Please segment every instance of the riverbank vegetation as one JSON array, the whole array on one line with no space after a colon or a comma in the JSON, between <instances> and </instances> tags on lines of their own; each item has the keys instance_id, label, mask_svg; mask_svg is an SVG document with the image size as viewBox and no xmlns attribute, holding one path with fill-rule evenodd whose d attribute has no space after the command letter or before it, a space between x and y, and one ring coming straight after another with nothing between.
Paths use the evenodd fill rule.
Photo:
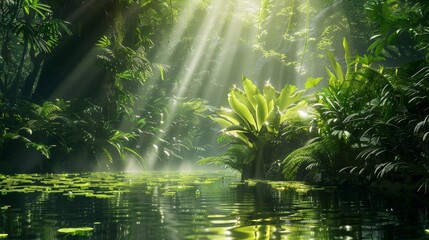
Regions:
<instances>
[{"instance_id":1,"label":"riverbank vegetation","mask_svg":"<svg viewBox=\"0 0 429 240\"><path fill-rule=\"evenodd\" d=\"M302 180L324 184L373 184L384 181L403 184L407 189L426 192L429 181L429 4L421 0L319 1L315 3L303 0L281 1L185 1L119 0L97 1L54 1L13 0L0 2L0 171L4 173L112 170L149 169L176 169L189 163L222 165L239 171L244 179Z\"/></svg>"}]
</instances>

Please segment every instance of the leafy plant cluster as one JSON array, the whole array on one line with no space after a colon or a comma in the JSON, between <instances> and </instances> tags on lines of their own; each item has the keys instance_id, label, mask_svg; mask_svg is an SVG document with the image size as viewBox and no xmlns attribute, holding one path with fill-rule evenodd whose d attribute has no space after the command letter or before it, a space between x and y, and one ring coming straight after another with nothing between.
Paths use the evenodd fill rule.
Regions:
<instances>
[{"instance_id":1,"label":"leafy plant cluster","mask_svg":"<svg viewBox=\"0 0 429 240\"><path fill-rule=\"evenodd\" d=\"M0 65L0 97L9 99L11 102L16 101L20 98L30 98L34 91L35 85L46 55L52 51L60 42L64 34L68 35L72 34L66 21L54 17L51 7L43 2L31 0L13 0L11 1L2 1L0 4Z\"/></svg>"},{"instance_id":2,"label":"leafy plant cluster","mask_svg":"<svg viewBox=\"0 0 429 240\"><path fill-rule=\"evenodd\" d=\"M427 63L418 61L396 69L373 68L366 58L358 57L354 60L348 62L347 72L343 74L340 64L331 58L334 71L328 71L330 76L329 86L315 93L316 100L313 106L316 112L313 122L313 131L317 132L318 138L313 142L302 148L295 151L284 160L284 175L290 179L294 179L296 173L304 167L318 174L319 180L333 183L348 181L371 182L377 179L385 179L407 183L414 187L426 187L427 183L428 130L427 125L428 113L427 82ZM345 44L346 53L349 50Z\"/></svg>"},{"instance_id":3,"label":"leafy plant cluster","mask_svg":"<svg viewBox=\"0 0 429 240\"><path fill-rule=\"evenodd\" d=\"M234 87L228 95L228 100L230 108L220 108L212 119L222 126L221 134L228 138L228 142L231 146L224 155L202 159L199 163L205 163L226 164L231 167L242 172L242 179L253 178L266 178L266 175L272 167L276 168L277 160L273 151L285 143L281 140L284 134L288 132L292 126L292 124L296 125L305 121L305 119L299 119L298 114L307 110L307 106L306 102L302 100L303 90L298 90L294 85L286 85L282 90L278 92L268 83L264 86L261 92L252 81L243 76L243 90ZM312 79L307 85L311 87L311 81L319 81Z\"/></svg>"},{"instance_id":4,"label":"leafy plant cluster","mask_svg":"<svg viewBox=\"0 0 429 240\"><path fill-rule=\"evenodd\" d=\"M62 100L47 101L40 105L22 100L15 105L6 105L3 101L1 106L4 111L1 118L0 124L3 130L0 136L0 153L1 159L15 159L15 161L2 161L2 171L12 172L17 170L28 171L51 171L64 169L75 170L83 170L98 167L102 169L121 169L125 157L134 157L142 160L139 154L131 149L131 144L138 135L138 128L130 129L123 131L113 128L114 124L103 120L101 108L88 102L78 104ZM24 162L25 166L14 165Z\"/></svg>"},{"instance_id":5,"label":"leafy plant cluster","mask_svg":"<svg viewBox=\"0 0 429 240\"><path fill-rule=\"evenodd\" d=\"M307 106L307 115L312 121L278 121L280 128L288 126L291 131L283 131L283 134L266 136L274 118L263 118L268 129L261 132L258 128L258 114L264 110L257 108L264 104L250 105L249 101L256 101L257 97L248 90L248 80L243 82L244 91L233 89L229 95L230 110L222 109L218 112L219 118L213 118L225 128L220 133L227 136L232 146L223 155L202 160L202 162L213 162L226 165L242 172L244 177L249 177L244 166L257 162L260 146L271 145L273 149L286 148L286 137L297 133L297 129L304 130L307 137L313 137L306 144L296 147L293 152L284 154L279 164L284 178L288 180L304 180L336 184L342 183L367 184L380 180L399 182L409 189L426 190L428 184L429 94L429 68L424 55L419 55L419 52L426 52L425 39L427 4L419 1L412 2L392 1L368 1L365 5L369 18L380 25L374 33L373 44L368 46L368 55L352 54L347 39L343 40L344 55L339 61L330 50L326 54L330 64L326 67L327 79L325 86L304 98L300 95L295 100ZM257 166L264 174L249 174L254 178L266 178L269 164L278 163L271 158L269 153L263 153L263 163ZM396 67L384 67L393 59L400 59L409 63ZM408 51L404 52L403 45L399 42L405 34L409 37ZM317 85L320 79L310 79L307 84ZM282 109L281 113L286 114L288 110ZM384 10L375 12L375 8ZM400 9L409 9L401 13ZM264 100L268 96L264 91Z\"/></svg>"},{"instance_id":6,"label":"leafy plant cluster","mask_svg":"<svg viewBox=\"0 0 429 240\"><path fill-rule=\"evenodd\" d=\"M203 151L202 147L194 143L199 137L198 121L206 109L201 99L176 99L165 92L166 80L164 73L169 69L164 65L150 62L147 53L161 34L156 30L161 24L166 30L176 19L178 8L183 6L176 1L124 1L120 0L99 2L93 10L84 10L89 17L96 13L100 17L97 22L85 23L85 18L72 19L70 23L60 19L69 18L67 14L83 6L86 2L15 0L0 2L0 68L0 129L0 163L2 172L88 171L93 169L122 170L130 157L146 167L143 154L153 148L158 161L167 162L172 159L181 159L194 150ZM80 64L78 56L80 51L87 51L92 69L80 82L96 82L97 86L92 93L81 98L73 92L84 89L72 89L57 98L56 88L67 82L66 69ZM88 34L88 29L95 26L105 27L105 31ZM174 101L178 102L177 111L166 107ZM154 93L147 96L142 91L149 92L154 89ZM61 73L53 78L49 77L51 73ZM172 121L162 121L168 118Z\"/></svg>"},{"instance_id":7,"label":"leafy plant cluster","mask_svg":"<svg viewBox=\"0 0 429 240\"><path fill-rule=\"evenodd\" d=\"M350 182L355 183L370 183L380 179L392 182L399 182L409 189L426 190L428 182L428 130L427 120L429 115L428 100L428 65L425 59L411 61L416 58L415 53L428 51L426 47L421 47L425 40L424 35L415 33L426 28L424 16L427 12L427 4L418 1L407 3L396 1L367 1L366 10L374 21L380 25L373 38L374 42L367 49L375 55L351 56L347 40L343 43L345 64L343 65L328 51L331 67L326 69L329 77L329 86L315 93L316 100L313 104L316 114L312 124L312 131L317 133L318 137L312 142L290 154L283 162L284 166L283 171L287 179L306 178L299 174L303 172L314 181L322 181L332 183ZM396 58L410 61L404 65L394 68L387 68L382 65L375 66L374 62ZM401 39L405 36L409 37L408 42L415 42L406 46L409 51L404 51ZM409 9L401 12L400 9Z\"/></svg>"}]
</instances>

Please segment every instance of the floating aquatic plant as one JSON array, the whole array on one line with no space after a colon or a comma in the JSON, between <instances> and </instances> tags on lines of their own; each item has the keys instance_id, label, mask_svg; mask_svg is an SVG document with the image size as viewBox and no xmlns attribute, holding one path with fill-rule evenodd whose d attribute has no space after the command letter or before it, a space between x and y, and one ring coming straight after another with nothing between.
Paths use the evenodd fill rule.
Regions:
<instances>
[{"instance_id":1,"label":"floating aquatic plant","mask_svg":"<svg viewBox=\"0 0 429 240\"><path fill-rule=\"evenodd\" d=\"M160 190L160 196L168 197L175 196L180 192L189 191L194 191L200 186L209 185L219 181L225 180L225 173L220 173L212 172L203 176L199 173L191 174L182 174L174 172L162 173L157 172L127 173L116 173L97 172L93 173L73 174L70 173L64 174L28 174L4 175L0 178L0 193L4 195L11 193L32 193L36 192L49 193L59 193L71 200L78 197L103 198L103 199L114 198L120 194L130 192L132 188L139 187L145 194L151 195L155 188ZM230 179L235 180L238 176L231 174Z\"/></svg>"},{"instance_id":2,"label":"floating aquatic plant","mask_svg":"<svg viewBox=\"0 0 429 240\"><path fill-rule=\"evenodd\" d=\"M60 233L62 233L73 236L89 236L93 233L92 232L94 229L90 227L79 227L77 228L61 228L57 230Z\"/></svg>"}]
</instances>

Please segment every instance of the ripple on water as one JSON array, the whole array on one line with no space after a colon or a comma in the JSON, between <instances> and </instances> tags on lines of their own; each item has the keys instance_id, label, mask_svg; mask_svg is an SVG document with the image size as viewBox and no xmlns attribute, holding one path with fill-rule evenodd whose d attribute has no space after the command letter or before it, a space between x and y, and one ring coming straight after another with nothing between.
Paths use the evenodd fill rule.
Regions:
<instances>
[{"instance_id":1,"label":"ripple on water","mask_svg":"<svg viewBox=\"0 0 429 240\"><path fill-rule=\"evenodd\" d=\"M8 239L64 239L56 232L59 228L74 227L89 227L94 228L91 239L262 239L424 239L428 236L425 230L427 220L426 205L407 199L389 199L373 196L369 192L349 191L344 192L334 189L313 191L299 183L273 182L253 184L237 183L235 177L228 178L214 177L209 174L189 175L157 173L128 175L124 174L98 173L79 175L50 175L45 179L41 176L33 176L28 180L25 175L20 175L18 179L9 179L5 182L0 182L0 190L5 194L0 197L0 232L9 233ZM34 186L31 191L17 191L21 188L27 189L30 180ZM10 193L5 188L13 182L18 182ZM295 191L289 186L298 186L301 191ZM98 194L108 195L108 198L94 196Z\"/></svg>"}]
</instances>

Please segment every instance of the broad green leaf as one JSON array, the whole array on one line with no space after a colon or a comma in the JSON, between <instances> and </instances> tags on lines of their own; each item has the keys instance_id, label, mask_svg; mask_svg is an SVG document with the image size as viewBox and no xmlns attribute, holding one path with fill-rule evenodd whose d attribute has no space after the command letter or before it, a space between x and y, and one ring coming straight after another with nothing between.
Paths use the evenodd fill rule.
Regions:
<instances>
[{"instance_id":1,"label":"broad green leaf","mask_svg":"<svg viewBox=\"0 0 429 240\"><path fill-rule=\"evenodd\" d=\"M297 91L297 89L295 86L291 85L286 85L283 89L279 97L278 104L280 111L284 111L287 108L292 104L299 100L302 96L304 92L301 90L302 91Z\"/></svg>"},{"instance_id":2,"label":"broad green leaf","mask_svg":"<svg viewBox=\"0 0 429 240\"><path fill-rule=\"evenodd\" d=\"M254 96L255 101L257 102L256 107L256 111L257 129L258 131L261 130L262 126L263 126L268 115L268 107L266 99L261 95L263 94L258 94Z\"/></svg>"},{"instance_id":3,"label":"broad green leaf","mask_svg":"<svg viewBox=\"0 0 429 240\"><path fill-rule=\"evenodd\" d=\"M253 116L247 107L243 104L238 101L233 91L228 94L228 101L231 108L243 119L246 124L245 127L247 127L250 129L256 129L256 124L255 120Z\"/></svg>"},{"instance_id":4,"label":"broad green leaf","mask_svg":"<svg viewBox=\"0 0 429 240\"><path fill-rule=\"evenodd\" d=\"M263 94L267 102L269 102L273 100L277 99L277 93L273 86L271 84L267 83L264 87L263 90Z\"/></svg>"},{"instance_id":5,"label":"broad green leaf","mask_svg":"<svg viewBox=\"0 0 429 240\"><path fill-rule=\"evenodd\" d=\"M248 132L249 130L241 126L237 125L233 125L229 126L223 129L224 132Z\"/></svg>"},{"instance_id":6,"label":"broad green leaf","mask_svg":"<svg viewBox=\"0 0 429 240\"><path fill-rule=\"evenodd\" d=\"M336 86L338 82L337 78L336 77L328 67L325 67L326 72L328 73L329 79L329 86Z\"/></svg>"},{"instance_id":7,"label":"broad green leaf","mask_svg":"<svg viewBox=\"0 0 429 240\"><path fill-rule=\"evenodd\" d=\"M230 135L231 136L232 136L246 145L250 147L253 147L253 145L251 141L250 140L249 142L250 138L244 134L242 133L244 132L233 131L235 132L228 132L226 133Z\"/></svg>"},{"instance_id":8,"label":"broad green leaf","mask_svg":"<svg viewBox=\"0 0 429 240\"><path fill-rule=\"evenodd\" d=\"M327 50L327 55L330 61L334 71L336 78L340 83L344 82L344 74L341 66L336 60L332 52L328 51Z\"/></svg>"},{"instance_id":9,"label":"broad green leaf","mask_svg":"<svg viewBox=\"0 0 429 240\"><path fill-rule=\"evenodd\" d=\"M255 110L254 106L250 103L248 98L246 94L246 93L241 90L237 88L234 88L230 91L233 92L239 102L243 104L248 108L252 115L255 115Z\"/></svg>"},{"instance_id":10,"label":"broad green leaf","mask_svg":"<svg viewBox=\"0 0 429 240\"><path fill-rule=\"evenodd\" d=\"M232 125L234 124L232 122L227 120L223 118L214 117L210 117L210 119L218 123L221 127L225 128ZM238 122L237 123L238 125Z\"/></svg>"},{"instance_id":11,"label":"broad green leaf","mask_svg":"<svg viewBox=\"0 0 429 240\"><path fill-rule=\"evenodd\" d=\"M229 121L233 124L235 125L239 125L242 121L241 119L233 110L226 108L221 107L221 108L218 113L219 115Z\"/></svg>"},{"instance_id":12,"label":"broad green leaf","mask_svg":"<svg viewBox=\"0 0 429 240\"><path fill-rule=\"evenodd\" d=\"M60 233L69 234L73 236L79 235L84 235L85 233L92 232L94 229L91 227L81 227L77 228L61 228L57 230Z\"/></svg>"},{"instance_id":13,"label":"broad green leaf","mask_svg":"<svg viewBox=\"0 0 429 240\"><path fill-rule=\"evenodd\" d=\"M285 109L290 103L289 103L290 101L289 100L293 93L294 94L297 90L297 89L295 86L291 85L286 85L282 90L279 96L278 101L278 105L280 109L281 110Z\"/></svg>"},{"instance_id":14,"label":"broad green leaf","mask_svg":"<svg viewBox=\"0 0 429 240\"><path fill-rule=\"evenodd\" d=\"M280 116L281 114L277 105L269 114L267 117L266 121L267 129L269 132L275 135L278 134L279 128L281 123L280 120Z\"/></svg>"},{"instance_id":15,"label":"broad green leaf","mask_svg":"<svg viewBox=\"0 0 429 240\"><path fill-rule=\"evenodd\" d=\"M343 47L345 51L345 59L347 67L347 69L346 74L350 74L352 72L351 68L353 63L352 62L352 58L350 52L350 48L348 42L346 38L343 38Z\"/></svg>"},{"instance_id":16,"label":"broad green leaf","mask_svg":"<svg viewBox=\"0 0 429 240\"><path fill-rule=\"evenodd\" d=\"M255 109L256 105L256 102L253 96L260 93L259 90L255 84L249 79L247 77L243 76L242 84L247 97L249 101Z\"/></svg>"},{"instance_id":17,"label":"broad green leaf","mask_svg":"<svg viewBox=\"0 0 429 240\"><path fill-rule=\"evenodd\" d=\"M26 14L29 15L29 7L27 6L25 6L23 7Z\"/></svg>"},{"instance_id":18,"label":"broad green leaf","mask_svg":"<svg viewBox=\"0 0 429 240\"><path fill-rule=\"evenodd\" d=\"M317 86L322 79L323 79L322 77L316 78L315 78L312 77L308 78L305 84L305 89L309 89Z\"/></svg>"},{"instance_id":19,"label":"broad green leaf","mask_svg":"<svg viewBox=\"0 0 429 240\"><path fill-rule=\"evenodd\" d=\"M271 100L270 102L269 100L268 107L268 114L270 114L274 109L275 104L274 103L275 100Z\"/></svg>"}]
</instances>

